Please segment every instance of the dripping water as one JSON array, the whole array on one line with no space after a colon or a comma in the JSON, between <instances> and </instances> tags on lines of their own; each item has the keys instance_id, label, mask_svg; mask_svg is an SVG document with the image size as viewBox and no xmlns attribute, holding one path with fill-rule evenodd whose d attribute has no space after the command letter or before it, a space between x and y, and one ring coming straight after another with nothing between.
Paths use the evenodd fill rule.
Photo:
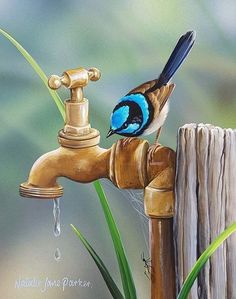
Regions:
<instances>
[{"instance_id":1,"label":"dripping water","mask_svg":"<svg viewBox=\"0 0 236 299\"><path fill-rule=\"evenodd\" d=\"M56 261L59 261L61 258L61 253L59 248L57 248L54 254L54 257Z\"/></svg>"},{"instance_id":2,"label":"dripping water","mask_svg":"<svg viewBox=\"0 0 236 299\"><path fill-rule=\"evenodd\" d=\"M58 237L60 234L60 199L58 198L56 199L54 199L53 213L54 219L54 233L55 237Z\"/></svg>"},{"instance_id":3,"label":"dripping water","mask_svg":"<svg viewBox=\"0 0 236 299\"><path fill-rule=\"evenodd\" d=\"M55 237L59 237L61 232L60 223L60 198L55 198L54 201L53 209L54 223L54 231L53 229L54 235ZM54 257L56 261L59 261L61 257L61 253L59 248L57 248L54 254Z\"/></svg>"}]
</instances>

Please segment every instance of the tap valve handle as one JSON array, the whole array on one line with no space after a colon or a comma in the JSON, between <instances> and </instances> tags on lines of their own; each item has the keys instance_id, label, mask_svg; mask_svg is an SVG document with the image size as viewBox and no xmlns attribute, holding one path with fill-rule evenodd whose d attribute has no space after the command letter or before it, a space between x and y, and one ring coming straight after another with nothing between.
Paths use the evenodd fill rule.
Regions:
<instances>
[{"instance_id":1,"label":"tap valve handle","mask_svg":"<svg viewBox=\"0 0 236 299\"><path fill-rule=\"evenodd\" d=\"M79 94L78 91L84 87L89 83L89 80L94 81L95 81L99 80L101 76L101 72L96 68L91 68L88 70L81 67L80 68L67 70L62 75L62 76L53 75L49 77L48 81L48 85L51 89L55 90L60 88L62 84L63 85L68 88L72 90L70 91L77 89L77 94ZM81 92L79 93L82 93L82 89Z\"/></svg>"}]
</instances>

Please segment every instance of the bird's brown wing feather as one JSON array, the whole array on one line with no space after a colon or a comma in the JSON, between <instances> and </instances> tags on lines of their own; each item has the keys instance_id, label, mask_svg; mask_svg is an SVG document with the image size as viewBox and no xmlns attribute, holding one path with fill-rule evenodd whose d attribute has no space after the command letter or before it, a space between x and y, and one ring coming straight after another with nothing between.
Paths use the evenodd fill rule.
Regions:
<instances>
[{"instance_id":1,"label":"bird's brown wing feather","mask_svg":"<svg viewBox=\"0 0 236 299\"><path fill-rule=\"evenodd\" d=\"M160 88L155 89L154 91L148 92L147 91L151 89L155 86L158 80L156 79L157 80L152 80L144 83L135 88L128 93L127 95L134 93L140 93L145 94L146 92L146 95L150 101L153 107L154 114L152 119L156 119L165 105L169 98L175 87L175 84L171 83L164 85ZM155 143L157 143L161 130L161 126L157 132L157 135L155 139Z\"/></svg>"},{"instance_id":2,"label":"bird's brown wing feather","mask_svg":"<svg viewBox=\"0 0 236 299\"><path fill-rule=\"evenodd\" d=\"M171 83L166 85L161 87L161 88L156 90L156 91L151 93L148 95L149 99L153 106L154 110L154 114L153 119L159 118L158 117L161 111L165 105L169 98L172 92L175 87L175 84ZM160 127L157 132L155 140L155 144L157 144L161 131L162 127Z\"/></svg>"},{"instance_id":3,"label":"bird's brown wing feather","mask_svg":"<svg viewBox=\"0 0 236 299\"><path fill-rule=\"evenodd\" d=\"M161 111L167 101L173 90L175 86L175 84L171 83L164 85L159 89L157 89L151 92L145 93L150 89L156 84L158 80L157 79L155 80L148 81L131 90L127 95L134 93L139 93L146 94L151 102L157 114Z\"/></svg>"},{"instance_id":4,"label":"bird's brown wing feather","mask_svg":"<svg viewBox=\"0 0 236 299\"><path fill-rule=\"evenodd\" d=\"M147 94L148 97L154 109L154 119L157 117L163 108L171 94L175 86L175 84L171 83L164 86L163 86L159 89L157 89L153 92Z\"/></svg>"},{"instance_id":5,"label":"bird's brown wing feather","mask_svg":"<svg viewBox=\"0 0 236 299\"><path fill-rule=\"evenodd\" d=\"M150 80L152 81L148 81L131 90L127 95L134 93L140 93L144 94L147 90L153 87L157 82L157 80Z\"/></svg>"},{"instance_id":6,"label":"bird's brown wing feather","mask_svg":"<svg viewBox=\"0 0 236 299\"><path fill-rule=\"evenodd\" d=\"M140 93L144 94L146 93L146 95L150 101L153 107L154 114L152 119L156 119L165 105L169 98L175 87L175 84L171 83L162 86L160 89L158 88L151 92L147 92L150 89L157 83L157 80L152 80L147 82L140 85L134 89L130 91L127 95L134 93ZM155 141L156 142L158 142L158 138L160 134L161 128L159 128Z\"/></svg>"},{"instance_id":7,"label":"bird's brown wing feather","mask_svg":"<svg viewBox=\"0 0 236 299\"><path fill-rule=\"evenodd\" d=\"M161 92L160 108L159 112L160 111L161 111L165 105L169 98L175 87L175 84L171 83L162 87L161 90L164 87L163 92L162 94Z\"/></svg>"}]
</instances>

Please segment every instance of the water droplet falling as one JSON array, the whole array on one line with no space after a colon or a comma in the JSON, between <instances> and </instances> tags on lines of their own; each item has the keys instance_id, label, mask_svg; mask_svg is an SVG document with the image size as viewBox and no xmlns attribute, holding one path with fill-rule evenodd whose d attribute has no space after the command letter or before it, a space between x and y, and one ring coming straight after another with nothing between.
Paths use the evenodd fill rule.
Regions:
<instances>
[{"instance_id":1,"label":"water droplet falling","mask_svg":"<svg viewBox=\"0 0 236 299\"><path fill-rule=\"evenodd\" d=\"M57 248L54 255L55 260L58 261L61 259L61 253L59 249L60 248Z\"/></svg>"},{"instance_id":2,"label":"water droplet falling","mask_svg":"<svg viewBox=\"0 0 236 299\"><path fill-rule=\"evenodd\" d=\"M55 237L59 237L61 232L60 225L60 200L61 199L57 198L55 199L54 200L53 210L54 222L54 231L53 229L54 235ZM54 254L54 257L56 261L59 261L61 258L61 253L59 249L60 248L57 248Z\"/></svg>"}]
</instances>

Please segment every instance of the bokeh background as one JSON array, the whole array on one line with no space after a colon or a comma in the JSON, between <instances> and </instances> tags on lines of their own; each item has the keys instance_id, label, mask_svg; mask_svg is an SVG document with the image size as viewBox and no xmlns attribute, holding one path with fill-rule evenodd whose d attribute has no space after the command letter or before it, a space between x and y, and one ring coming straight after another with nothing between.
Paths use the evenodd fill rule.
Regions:
<instances>
[{"instance_id":1,"label":"bokeh background","mask_svg":"<svg viewBox=\"0 0 236 299\"><path fill-rule=\"evenodd\" d=\"M197 40L193 50L174 80L177 86L171 99L170 112L160 139L162 143L175 148L176 144L176 134L179 127L186 123L197 122L211 123L223 127L235 127L236 99L236 24L235 20L236 2L232 0L225 1L217 0L148 0L93 1L63 0L52 1L40 0L36 1L24 0L1 0L0 17L1 27L13 35L31 54L47 74L60 74L66 69L81 66L97 66L103 73L100 81L90 84L85 90L85 95L90 101L90 118L92 126L101 131L101 146L108 147L119 137L105 138L109 125L109 116L117 100L129 90L141 83L157 77L180 35L191 29L197 30ZM14 47L0 35L0 162L0 292L5 299L78 298L89 298L107 299L111 297L93 261L69 227L70 222L78 226L100 255L120 287L119 275L112 244L98 199L91 184L83 185L60 178L60 183L64 186L65 194L61 200L61 210L62 232L60 238L54 238L53 230L52 202L19 198L18 185L27 179L28 173L35 159L44 153L57 147L57 132L63 125L61 118L45 87L31 68ZM143 299L149 298L149 282L146 278L140 256L143 251L148 254L142 230L142 224L127 194L118 191L106 182L104 186L113 212L121 232L137 288L138 298ZM20 278L59 279L65 277L92 281L92 289L68 288L64 291L54 288L43 293L38 289L15 289L15 281ZM58 246L63 256L60 262L56 262L53 257L54 252ZM62 98L68 98L68 91L59 91ZM154 136L150 136L148 141L152 142Z\"/></svg>"}]
</instances>

